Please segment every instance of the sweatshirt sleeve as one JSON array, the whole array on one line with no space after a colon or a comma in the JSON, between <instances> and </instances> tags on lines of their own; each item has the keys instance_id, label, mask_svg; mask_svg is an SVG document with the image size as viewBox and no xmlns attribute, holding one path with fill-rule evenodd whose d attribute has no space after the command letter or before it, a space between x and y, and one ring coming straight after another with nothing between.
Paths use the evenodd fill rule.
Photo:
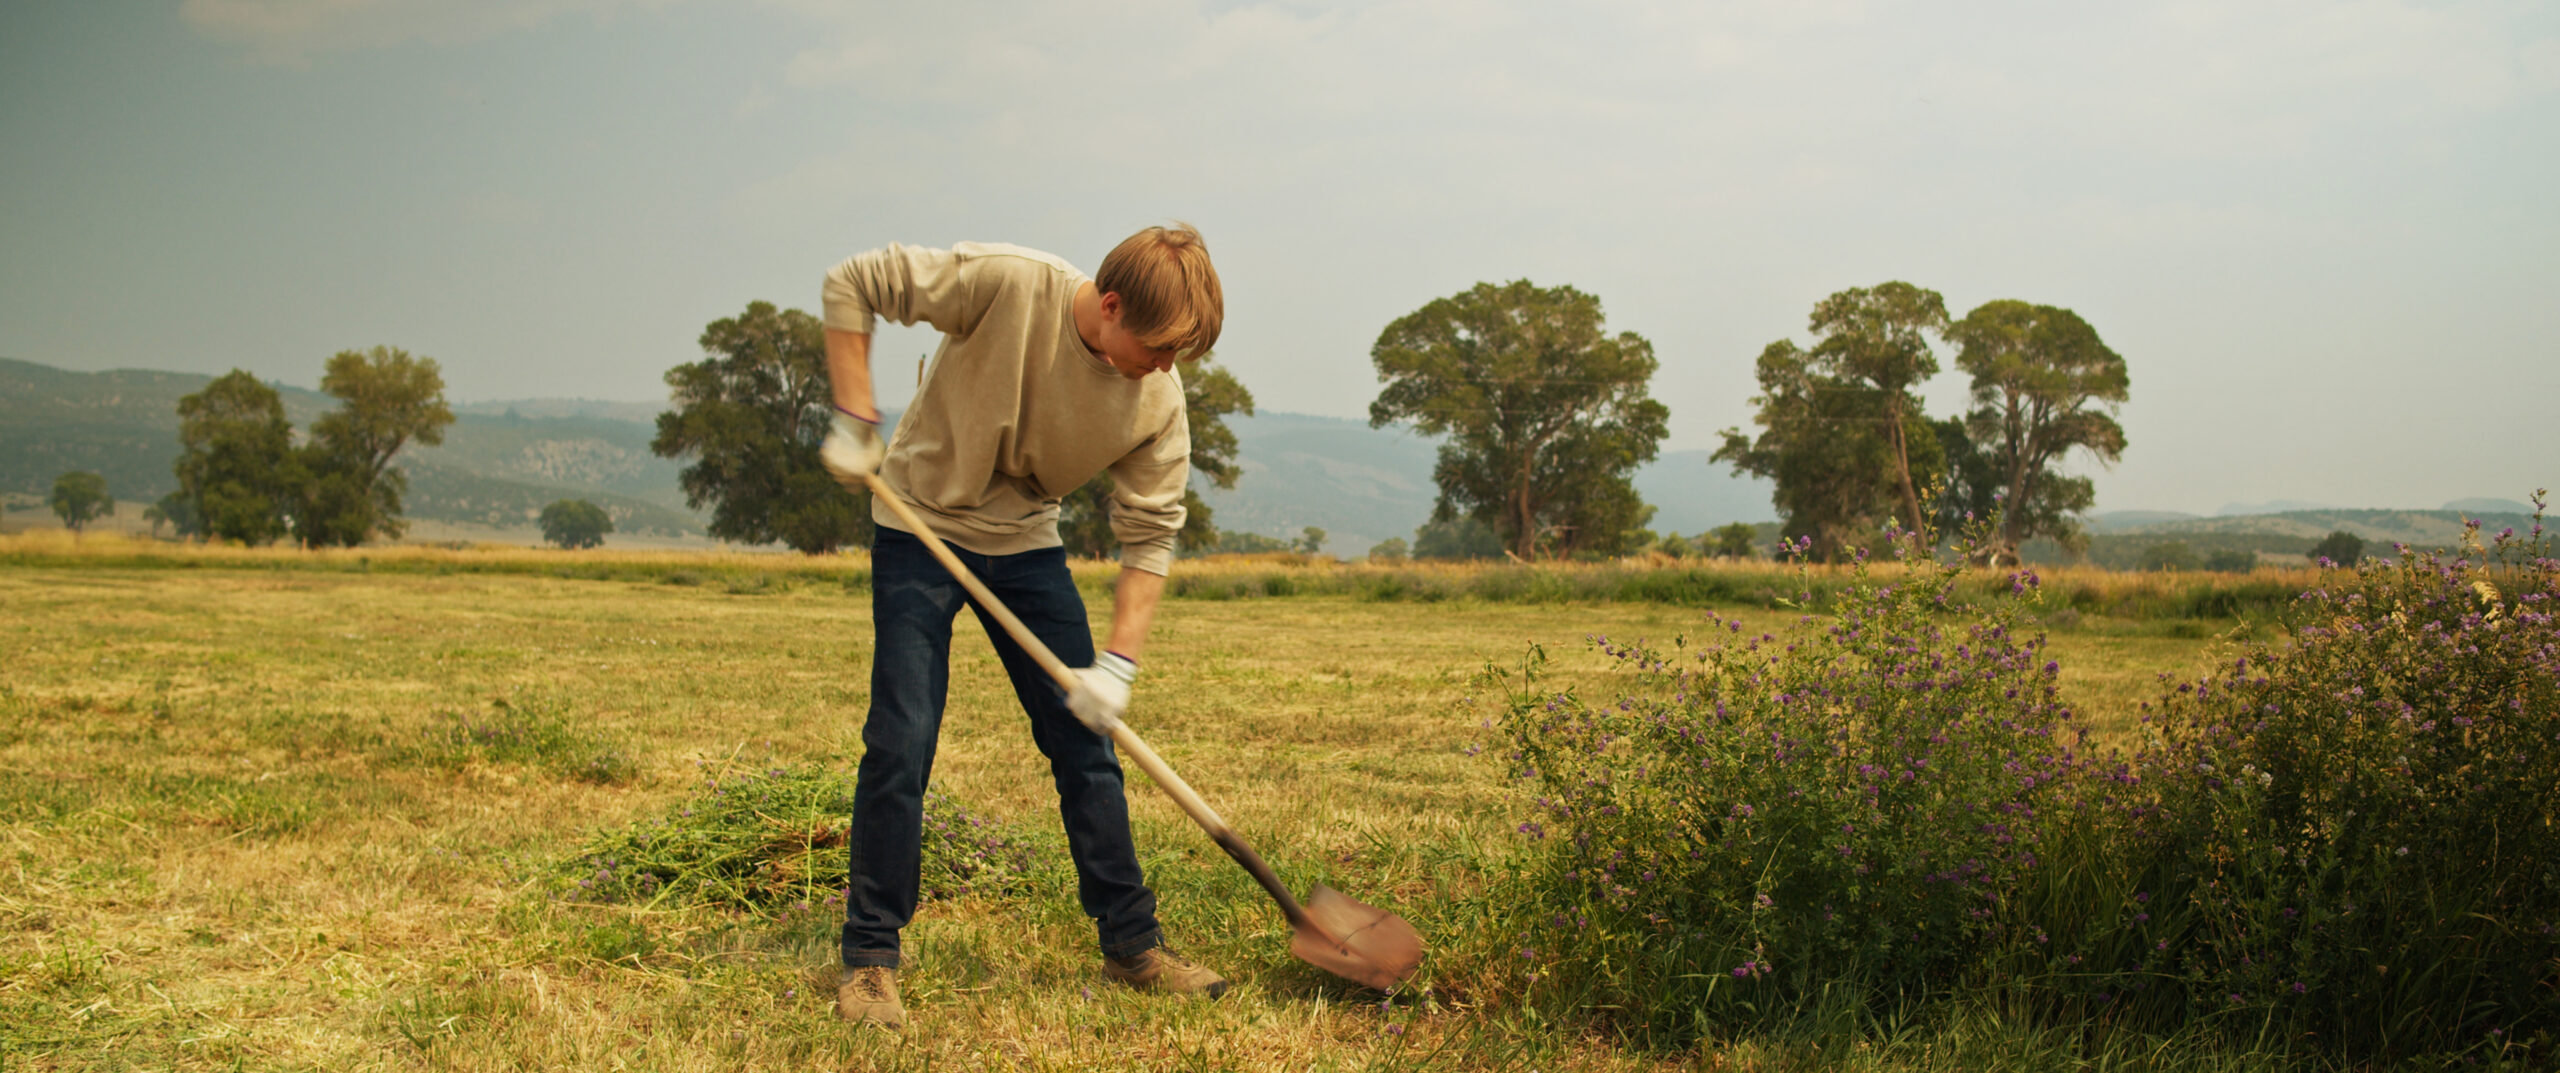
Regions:
<instances>
[{"instance_id":1,"label":"sweatshirt sleeve","mask_svg":"<svg viewBox=\"0 0 2560 1073\"><path fill-rule=\"evenodd\" d=\"M967 268L968 260L949 250L893 244L850 257L828 272L821 289L824 327L869 335L875 325L875 315L907 326L923 320L946 334L965 335L983 310Z\"/></svg>"},{"instance_id":2,"label":"sweatshirt sleeve","mask_svg":"<svg viewBox=\"0 0 2560 1073\"><path fill-rule=\"evenodd\" d=\"M1115 483L1109 514L1114 536L1122 543L1121 567L1161 575L1168 574L1175 555L1177 538L1187 518L1184 497L1188 482L1190 446L1186 414L1178 408L1165 431L1109 467Z\"/></svg>"}]
</instances>

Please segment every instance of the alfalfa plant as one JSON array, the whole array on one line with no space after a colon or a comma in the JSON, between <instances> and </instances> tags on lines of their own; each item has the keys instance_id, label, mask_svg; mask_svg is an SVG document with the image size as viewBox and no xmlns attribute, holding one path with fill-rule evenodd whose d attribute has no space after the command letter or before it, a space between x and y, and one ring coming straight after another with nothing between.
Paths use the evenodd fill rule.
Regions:
<instances>
[{"instance_id":1,"label":"alfalfa plant","mask_svg":"<svg viewBox=\"0 0 2560 1073\"><path fill-rule=\"evenodd\" d=\"M2209 676L2178 686L2149 718L2159 735L2140 763L2156 782L2163 838L2151 851L2172 866L2198 941L2173 965L2198 1013L2272 1028L2363 1062L2425 1053L2552 1061L2560 1033L2560 619L2560 569L2540 522L2540 492L2531 533L2501 532L2484 545L2475 524L2455 555L2408 551L2327 571L2320 586L2301 595L2290 638L2250 647Z\"/></svg>"},{"instance_id":2,"label":"alfalfa plant","mask_svg":"<svg viewBox=\"0 0 2560 1073\"><path fill-rule=\"evenodd\" d=\"M1524 667L1497 722L1511 774L1523 782L1534 813L1516 828L1531 847L1498 901L1514 916L1517 978L1532 1002L1601 1010L1631 1034L1672 1044L1770 1021L1842 997L1867 1008L1946 992L1968 981L2005 924L2004 905L2099 771L2083 755L2084 732L2057 690L2058 667L2025 615L2039 583L2032 570L2012 572L1993 598L1950 604L1963 570L1910 550L1897 568L1858 564L1822 618L1807 614L1785 633L1755 633L1708 612L1705 635L1660 645L1593 638L1624 673L1617 696L1601 700L1546 688L1542 652Z\"/></svg>"}]
</instances>

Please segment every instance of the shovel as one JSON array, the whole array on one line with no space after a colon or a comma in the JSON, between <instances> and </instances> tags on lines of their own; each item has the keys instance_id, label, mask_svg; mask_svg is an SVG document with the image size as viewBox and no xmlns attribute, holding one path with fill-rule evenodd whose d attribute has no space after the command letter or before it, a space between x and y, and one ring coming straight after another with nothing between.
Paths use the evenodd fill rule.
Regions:
<instances>
[{"instance_id":1,"label":"shovel","mask_svg":"<svg viewBox=\"0 0 2560 1073\"><path fill-rule=\"evenodd\" d=\"M1108 736L1275 900L1293 930L1291 953L1301 960L1340 977L1377 990L1389 990L1412 974L1424 956L1421 939L1404 919L1358 901L1321 883L1314 886L1304 904L1294 898L1269 866L1133 731L1116 719L1107 724ZM1072 692L1078 685L1075 675L1015 616L1001 604L878 474L869 474L870 488L1003 628L1062 689Z\"/></svg>"}]
</instances>

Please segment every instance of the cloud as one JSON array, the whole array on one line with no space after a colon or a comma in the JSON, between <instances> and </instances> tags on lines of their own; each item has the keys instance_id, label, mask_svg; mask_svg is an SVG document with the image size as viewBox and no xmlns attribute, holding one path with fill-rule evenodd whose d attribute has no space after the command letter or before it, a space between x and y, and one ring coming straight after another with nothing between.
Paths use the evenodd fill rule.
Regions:
<instances>
[{"instance_id":1,"label":"cloud","mask_svg":"<svg viewBox=\"0 0 2560 1073\"><path fill-rule=\"evenodd\" d=\"M1619 173L1660 198L1685 198L1701 184L1782 195L1794 184L1768 177L1815 172L1856 185L1890 180L1903 162L1978 148L1983 155L2044 155L2083 163L2280 159L2373 130L2459 121L2550 90L2559 33L2535 7L2503 0L2426 4L2397 0L2286 0L2264 5L1942 6L1863 0L1682 5L1602 2L1565 7L1529 0L1402 0L1340 5L1143 0L879 6L785 0L779 5L816 24L818 42L788 60L787 83L808 94L856 93L872 114L936 115L953 144L1044 155L1092 175L1120 167L1133 153L1191 184L1251 180L1286 189L1335 168L1360 167L1380 186L1427 171L1435 187L1461 175L1508 182Z\"/></svg>"},{"instance_id":2,"label":"cloud","mask_svg":"<svg viewBox=\"0 0 2560 1073\"><path fill-rule=\"evenodd\" d=\"M394 47L411 43L450 44L524 30L569 14L609 15L623 9L663 7L680 0L181 0L181 20L208 38L242 47L257 62L296 65L322 54Z\"/></svg>"}]
</instances>

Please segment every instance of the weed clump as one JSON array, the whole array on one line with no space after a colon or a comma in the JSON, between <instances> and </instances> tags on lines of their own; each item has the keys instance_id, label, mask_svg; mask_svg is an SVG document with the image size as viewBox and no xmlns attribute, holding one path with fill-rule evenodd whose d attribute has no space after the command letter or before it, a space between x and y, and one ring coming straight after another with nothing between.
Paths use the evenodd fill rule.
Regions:
<instances>
[{"instance_id":1,"label":"weed clump","mask_svg":"<svg viewBox=\"0 0 2560 1073\"><path fill-rule=\"evenodd\" d=\"M560 777L600 785L616 785L628 782L637 774L637 761L616 741L573 724L561 703L522 702L499 697L486 715L452 714L444 724L427 732L414 747L402 751L401 759L445 770L460 770L476 763L525 765Z\"/></svg>"},{"instance_id":2,"label":"weed clump","mask_svg":"<svg viewBox=\"0 0 2560 1073\"><path fill-rule=\"evenodd\" d=\"M733 763L705 766L695 794L665 815L596 836L557 869L561 896L572 900L662 906L708 906L755 914L841 904L847 877L846 839L854 786L853 775L812 764L760 768ZM920 891L925 899L1021 892L1044 856L1014 827L979 817L945 794L926 793Z\"/></svg>"},{"instance_id":3,"label":"weed clump","mask_svg":"<svg viewBox=\"0 0 2560 1073\"><path fill-rule=\"evenodd\" d=\"M2293 634L2282 645L2254 644L2208 677L2177 686L2146 719L2159 732L2140 763L2159 782L2160 837L2150 849L2193 930L2187 954L2171 965L2196 1013L2273 1024L2364 1056L2479 1050L2512 1058L2520 1045L2549 1060L2560 1033L2560 620L2560 561L2552 560L2537 510L2531 534L2499 533L2485 548L2474 526L2457 554L2410 553L2327 571L2324 584L2300 595Z\"/></svg>"},{"instance_id":4,"label":"weed clump","mask_svg":"<svg viewBox=\"0 0 2560 1073\"><path fill-rule=\"evenodd\" d=\"M1534 802L1515 869L1487 897L1504 948L1477 954L1533 1005L1612 1011L1630 1034L1673 1044L1855 1005L1896 1018L1921 1003L1995 1005L2073 1029L2198 1034L2244 1046L2270 1039L2355 1066L2419 1058L2548 1068L2560 1040L2560 577L2537 515L2532 533L2468 538L2461 554L2414 552L2330 572L2296 601L2290 636L2249 645L2220 669L2145 706L2145 739L2133 755L2090 755L2030 616L2041 586L2030 569L1970 604L1950 601L1959 569L1916 555L1890 580L1859 564L1827 616L1756 637L1711 614L1703 644L1592 643L1629 677L1613 701L1542 688L1544 653L1533 652L1497 720L1510 770Z\"/></svg>"},{"instance_id":5,"label":"weed clump","mask_svg":"<svg viewBox=\"0 0 2560 1073\"><path fill-rule=\"evenodd\" d=\"M733 578L725 585L725 593L732 595L746 595L750 596L775 595L788 591L789 587L786 582L768 573L758 573L750 576Z\"/></svg>"},{"instance_id":6,"label":"weed clump","mask_svg":"<svg viewBox=\"0 0 2560 1073\"><path fill-rule=\"evenodd\" d=\"M2004 903L2023 875L2041 866L2044 841L2097 771L2080 752L2084 733L2057 694L2058 665L2044 654L2042 636L2019 632L2019 607L2039 582L2032 570L2009 575L2009 597L1960 617L1945 612L1960 571L1920 556L1889 582L1861 566L1837 595L1835 618L1804 617L1788 634L1750 634L1737 622L1708 613L1709 637L1664 648L1593 639L1633 680L1610 702L1536 688L1543 654L1534 655L1499 722L1512 775L1529 786L1535 814L1516 828L1532 847L1513 893L1522 985L1575 1005L1619 1008L1639 1032L1680 1042L1829 993L1913 997L1944 989L1974 965L2002 928Z\"/></svg>"}]
</instances>

